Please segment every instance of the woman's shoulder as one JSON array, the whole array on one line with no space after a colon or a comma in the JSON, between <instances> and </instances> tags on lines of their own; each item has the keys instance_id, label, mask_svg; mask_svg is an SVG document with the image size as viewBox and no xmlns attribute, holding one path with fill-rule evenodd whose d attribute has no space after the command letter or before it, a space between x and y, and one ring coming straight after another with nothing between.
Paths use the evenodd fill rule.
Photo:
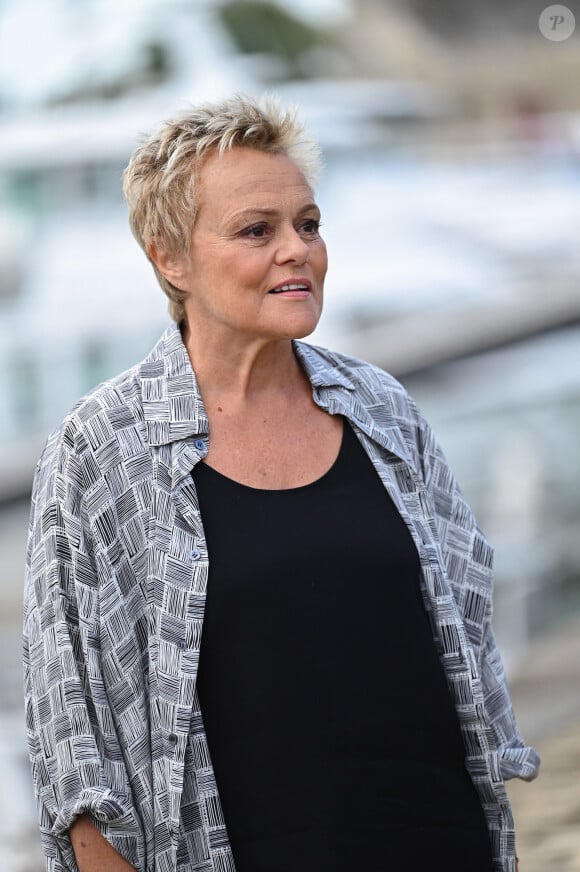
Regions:
<instances>
[{"instance_id":1,"label":"woman's shoulder","mask_svg":"<svg viewBox=\"0 0 580 872\"><path fill-rule=\"evenodd\" d=\"M101 382L84 394L67 413L59 424L48 437L38 465L49 466L63 458L74 456L80 457L101 452L108 446L109 450L116 443L123 441L125 450L132 446L130 454L143 449L146 438L143 409L143 390L145 381L160 377L164 370L164 353L168 335L172 333L171 328L161 338L150 353L141 361L112 377Z\"/></svg>"},{"instance_id":2,"label":"woman's shoulder","mask_svg":"<svg viewBox=\"0 0 580 872\"><path fill-rule=\"evenodd\" d=\"M117 425L122 426L122 421L128 423L133 419L136 423L139 419L140 391L139 364L100 383L83 395L67 413L60 424L50 436L49 440L60 437L69 442L81 435L87 436L96 428L100 427L115 432Z\"/></svg>"}]
</instances>

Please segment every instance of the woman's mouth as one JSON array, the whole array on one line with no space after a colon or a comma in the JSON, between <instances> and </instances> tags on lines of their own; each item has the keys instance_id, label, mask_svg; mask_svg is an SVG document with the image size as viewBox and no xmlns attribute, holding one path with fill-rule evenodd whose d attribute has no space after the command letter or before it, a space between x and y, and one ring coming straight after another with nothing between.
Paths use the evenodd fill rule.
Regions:
<instances>
[{"instance_id":1,"label":"woman's mouth","mask_svg":"<svg viewBox=\"0 0 580 872\"><path fill-rule=\"evenodd\" d=\"M273 294L281 294L295 296L307 296L310 292L310 286L305 283L286 283L270 290L268 293Z\"/></svg>"}]
</instances>

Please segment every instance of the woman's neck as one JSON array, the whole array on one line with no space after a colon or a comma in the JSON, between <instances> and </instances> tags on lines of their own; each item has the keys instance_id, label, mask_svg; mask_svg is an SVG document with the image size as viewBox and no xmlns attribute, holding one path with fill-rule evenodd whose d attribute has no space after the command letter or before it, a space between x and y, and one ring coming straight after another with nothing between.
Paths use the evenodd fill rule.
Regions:
<instances>
[{"instance_id":1,"label":"woman's neck","mask_svg":"<svg viewBox=\"0 0 580 872\"><path fill-rule=\"evenodd\" d=\"M221 401L237 405L267 402L269 398L285 395L289 397L309 386L308 379L296 357L290 339L268 341L262 338L246 341L238 338L237 342L215 342L212 338L194 335L186 327L181 332L204 401Z\"/></svg>"}]
</instances>

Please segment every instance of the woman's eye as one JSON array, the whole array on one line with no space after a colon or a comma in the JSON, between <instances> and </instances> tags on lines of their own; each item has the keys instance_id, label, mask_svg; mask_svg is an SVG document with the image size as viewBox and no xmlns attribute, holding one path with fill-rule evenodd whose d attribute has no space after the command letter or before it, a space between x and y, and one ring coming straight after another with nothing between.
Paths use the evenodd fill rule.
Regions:
<instances>
[{"instance_id":1,"label":"woman's eye","mask_svg":"<svg viewBox=\"0 0 580 872\"><path fill-rule=\"evenodd\" d=\"M319 231L320 227L320 222L315 219L309 219L300 226L303 232L309 235L317 235Z\"/></svg>"},{"instance_id":2,"label":"woman's eye","mask_svg":"<svg viewBox=\"0 0 580 872\"><path fill-rule=\"evenodd\" d=\"M269 230L268 225L264 224L257 224L249 227L244 231L244 235L245 235L251 238L258 239L264 238L268 234Z\"/></svg>"}]
</instances>

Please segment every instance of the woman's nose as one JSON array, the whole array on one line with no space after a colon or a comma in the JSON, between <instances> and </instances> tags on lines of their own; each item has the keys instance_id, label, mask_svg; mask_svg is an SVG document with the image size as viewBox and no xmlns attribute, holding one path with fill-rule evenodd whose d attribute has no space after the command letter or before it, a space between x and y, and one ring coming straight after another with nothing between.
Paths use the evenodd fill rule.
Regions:
<instances>
[{"instance_id":1,"label":"woman's nose","mask_svg":"<svg viewBox=\"0 0 580 872\"><path fill-rule=\"evenodd\" d=\"M282 263L291 261L300 264L305 263L309 255L309 246L296 229L293 227L285 230L280 239L277 254L277 262Z\"/></svg>"}]
</instances>

